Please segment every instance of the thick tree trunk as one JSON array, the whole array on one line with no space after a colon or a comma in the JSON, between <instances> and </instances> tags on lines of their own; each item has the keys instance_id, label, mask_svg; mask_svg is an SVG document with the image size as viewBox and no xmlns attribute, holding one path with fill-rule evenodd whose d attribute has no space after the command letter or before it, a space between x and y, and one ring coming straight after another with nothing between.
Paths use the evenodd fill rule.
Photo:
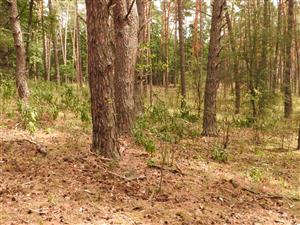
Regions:
<instances>
[{"instance_id":1,"label":"thick tree trunk","mask_svg":"<svg viewBox=\"0 0 300 225\"><path fill-rule=\"evenodd\" d=\"M181 96L182 98L181 107L184 107L186 103L185 101L186 97L186 88L185 69L185 61L184 46L183 19L183 0L177 0L178 6L178 19L179 43L179 48L180 66L181 85Z\"/></svg>"},{"instance_id":2,"label":"thick tree trunk","mask_svg":"<svg viewBox=\"0 0 300 225\"><path fill-rule=\"evenodd\" d=\"M116 123L114 108L113 78L114 72L114 64L112 51L112 47L110 42L109 11L108 5L106 0L86 0L87 18L88 44L88 59L89 81L91 96L91 106L93 129L92 151L93 151L109 158L119 158L120 154L118 148L117 140Z\"/></svg>"},{"instance_id":3,"label":"thick tree trunk","mask_svg":"<svg viewBox=\"0 0 300 225\"><path fill-rule=\"evenodd\" d=\"M26 80L27 75L26 64L26 53L23 40L18 10L17 4L17 0L10 0L8 2L10 9L10 18L13 35L15 48L16 52L16 84L19 97L26 105L28 102L29 92Z\"/></svg>"},{"instance_id":4,"label":"thick tree trunk","mask_svg":"<svg viewBox=\"0 0 300 225\"><path fill-rule=\"evenodd\" d=\"M221 37L222 21L223 11L225 3L225 0L214 0L212 6L212 21L210 33L210 37L208 57L207 71L207 75L205 87L204 111L203 120L203 128L202 135L207 136L214 136L218 133L217 129L216 112L216 105L217 91L219 84L218 70L220 62L219 61L219 56L221 49L220 43Z\"/></svg>"},{"instance_id":5,"label":"thick tree trunk","mask_svg":"<svg viewBox=\"0 0 300 225\"><path fill-rule=\"evenodd\" d=\"M120 134L129 133L131 128L133 118L134 110L134 77L138 46L138 26L139 28L137 9L136 4L129 0L115 0L116 5L113 9L115 29L115 52L116 56L115 61L115 98L117 122L118 133Z\"/></svg>"},{"instance_id":6,"label":"thick tree trunk","mask_svg":"<svg viewBox=\"0 0 300 225\"><path fill-rule=\"evenodd\" d=\"M293 32L293 28L294 8L294 0L288 0L288 26L286 40L286 46L285 71L283 83L284 97L284 117L286 118L290 118L292 114L292 102L291 79L292 59L292 50Z\"/></svg>"},{"instance_id":7,"label":"thick tree trunk","mask_svg":"<svg viewBox=\"0 0 300 225\"><path fill-rule=\"evenodd\" d=\"M54 54L54 58L55 74L57 83L60 84L61 80L60 79L60 74L59 59L57 42L56 25L56 20L57 20L56 16L56 12L53 8L52 1L54 0L50 0L48 1L49 13L51 17L51 22L50 27L52 39L53 48Z\"/></svg>"}]
</instances>

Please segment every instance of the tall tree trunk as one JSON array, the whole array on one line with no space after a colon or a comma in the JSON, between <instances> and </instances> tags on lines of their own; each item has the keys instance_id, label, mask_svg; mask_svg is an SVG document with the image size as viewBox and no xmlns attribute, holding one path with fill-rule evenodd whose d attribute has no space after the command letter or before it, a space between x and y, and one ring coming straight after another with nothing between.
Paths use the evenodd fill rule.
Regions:
<instances>
[{"instance_id":1,"label":"tall tree trunk","mask_svg":"<svg viewBox=\"0 0 300 225\"><path fill-rule=\"evenodd\" d=\"M178 21L179 27L178 25L179 37L179 48L180 66L181 85L181 95L182 99L181 103L181 107L185 107L186 102L186 88L185 69L185 57L184 44L183 17L183 0L177 0L178 6Z\"/></svg>"},{"instance_id":2,"label":"tall tree trunk","mask_svg":"<svg viewBox=\"0 0 300 225\"><path fill-rule=\"evenodd\" d=\"M44 17L44 4L43 0L40 0L39 3L40 3L41 13L41 20L42 32L43 50L43 58L44 74L44 78L49 81L50 79L49 69L48 56L47 42L45 30Z\"/></svg>"},{"instance_id":3,"label":"tall tree trunk","mask_svg":"<svg viewBox=\"0 0 300 225\"><path fill-rule=\"evenodd\" d=\"M144 109L143 102L144 95L143 90L143 83L145 82L145 78L142 70L136 70L135 74L134 87L134 103L135 111L134 109L136 115L143 113ZM146 42L146 31L145 26L146 20L146 9L145 5L147 0L136 0L138 15L139 20L138 37L138 45L139 47ZM140 48L137 54L137 62L138 64L142 63L142 49Z\"/></svg>"},{"instance_id":4,"label":"tall tree trunk","mask_svg":"<svg viewBox=\"0 0 300 225\"><path fill-rule=\"evenodd\" d=\"M10 0L8 2L10 10L10 18L13 35L15 48L16 52L16 72L15 76L17 89L19 97L26 105L28 103L29 93L29 91L26 80L27 75L26 64L26 53L23 40L20 22L17 4L17 0Z\"/></svg>"},{"instance_id":5,"label":"tall tree trunk","mask_svg":"<svg viewBox=\"0 0 300 225\"><path fill-rule=\"evenodd\" d=\"M176 7L174 9L174 55L173 53L174 57L174 77L173 81L174 83L174 87L176 87L177 83L178 72L177 69L177 53L178 55L177 46L177 35L178 31L177 27L178 21L178 17Z\"/></svg>"},{"instance_id":6,"label":"tall tree trunk","mask_svg":"<svg viewBox=\"0 0 300 225\"><path fill-rule=\"evenodd\" d=\"M138 17L136 3L131 0L115 0L116 5L113 10L115 29L115 52L116 56L115 61L115 98L117 122L118 133L122 135L122 134L130 132L133 118L134 108L134 97L133 93L134 89L134 77L138 46Z\"/></svg>"},{"instance_id":7,"label":"tall tree trunk","mask_svg":"<svg viewBox=\"0 0 300 225\"><path fill-rule=\"evenodd\" d=\"M261 56L259 64L258 73L259 77L257 79L257 86L260 93L258 104L259 108L259 115L263 115L265 111L265 107L267 99L268 88L267 83L268 85L268 60L269 42L270 44L269 37L269 31L270 23L269 25L270 16L268 11L269 5L269 0L264 0L263 9L263 24L261 42Z\"/></svg>"},{"instance_id":8,"label":"tall tree trunk","mask_svg":"<svg viewBox=\"0 0 300 225\"><path fill-rule=\"evenodd\" d=\"M80 45L80 30L78 14L78 5L77 0L75 0L75 37L75 43L76 55L75 62L76 72L76 76L77 82L80 86L81 87L83 82L82 69Z\"/></svg>"},{"instance_id":9,"label":"tall tree trunk","mask_svg":"<svg viewBox=\"0 0 300 225\"><path fill-rule=\"evenodd\" d=\"M281 59L280 55L281 51L280 52L281 47L281 43L282 19L282 0L279 0L278 3L277 22L276 41L275 50L274 69L273 76L271 82L271 87L272 91L274 94L277 87L277 80L279 76L280 78L280 68L281 62L280 64Z\"/></svg>"},{"instance_id":10,"label":"tall tree trunk","mask_svg":"<svg viewBox=\"0 0 300 225\"><path fill-rule=\"evenodd\" d=\"M59 59L57 41L56 26L57 24L56 11L53 7L52 2L54 0L50 0L48 1L49 13L51 17L51 22L50 26L52 41L54 54L54 58L55 74L57 83L60 84L61 80L60 79L60 74Z\"/></svg>"},{"instance_id":11,"label":"tall tree trunk","mask_svg":"<svg viewBox=\"0 0 300 225\"><path fill-rule=\"evenodd\" d=\"M293 28L294 8L294 0L288 0L288 26L286 40L286 46L285 71L283 84L284 96L284 117L286 118L290 118L292 113L292 98L291 83L291 79L292 59L292 50L293 32Z\"/></svg>"},{"instance_id":12,"label":"tall tree trunk","mask_svg":"<svg viewBox=\"0 0 300 225\"><path fill-rule=\"evenodd\" d=\"M221 49L220 43L221 37L222 21L223 11L225 3L225 0L214 0L212 4L212 18L210 34L210 38L208 54L207 75L205 87L204 107L203 124L203 128L202 135L207 136L214 136L218 133L217 129L216 112L216 105L217 91L219 84L218 69L220 64L219 60L219 56Z\"/></svg>"},{"instance_id":13,"label":"tall tree trunk","mask_svg":"<svg viewBox=\"0 0 300 225\"><path fill-rule=\"evenodd\" d=\"M150 106L154 105L153 104L153 73L152 64L151 53L151 49L150 44L151 46L151 25L150 21L149 21L147 25L147 60L148 69L149 77L149 88ZM150 19L151 17L151 9L152 4L153 3L149 2L148 7L148 18Z\"/></svg>"},{"instance_id":14,"label":"tall tree trunk","mask_svg":"<svg viewBox=\"0 0 300 225\"><path fill-rule=\"evenodd\" d=\"M116 121L114 109L114 101L113 84L114 66L112 48L110 41L109 10L108 5L106 0L86 0L87 20L88 42L88 59L89 81L91 96L91 107L93 128L92 149L95 152L109 158L119 158L120 154L118 149L117 138Z\"/></svg>"},{"instance_id":15,"label":"tall tree trunk","mask_svg":"<svg viewBox=\"0 0 300 225\"><path fill-rule=\"evenodd\" d=\"M28 23L27 30L26 47L26 61L27 67L29 70L29 75L30 73L30 44L33 38L32 37L32 26L33 10L34 0L30 0L29 7Z\"/></svg>"},{"instance_id":16,"label":"tall tree trunk","mask_svg":"<svg viewBox=\"0 0 300 225\"><path fill-rule=\"evenodd\" d=\"M240 80L238 64L238 58L236 50L236 44L234 35L232 27L232 24L228 10L228 7L225 14L228 28L229 35L230 41L231 50L233 57L233 68L235 87L235 114L239 114L240 112L240 103L241 95Z\"/></svg>"}]
</instances>

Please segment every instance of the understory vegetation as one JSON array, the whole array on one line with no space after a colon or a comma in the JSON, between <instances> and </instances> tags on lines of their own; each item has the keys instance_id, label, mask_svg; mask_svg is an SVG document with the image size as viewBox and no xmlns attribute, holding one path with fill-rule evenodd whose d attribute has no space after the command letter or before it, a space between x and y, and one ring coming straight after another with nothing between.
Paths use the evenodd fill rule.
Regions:
<instances>
[{"instance_id":1,"label":"understory vegetation","mask_svg":"<svg viewBox=\"0 0 300 225\"><path fill-rule=\"evenodd\" d=\"M276 185L287 197L300 200L299 185L299 155L296 149L299 117L283 121L280 113L283 107L277 102L280 102L280 96L276 97L277 103L269 106L264 116L255 120L251 115L251 111L246 107L242 107L243 114L235 115L231 113L233 109L228 107L233 100L231 94L217 106L221 109L217 116L220 129L220 137L204 137L200 136L201 126L201 118L192 103L193 93L188 93L189 100L184 110L180 106L180 100L176 95L176 88L170 90L168 94L164 93L163 89L155 88L155 100L152 106L146 101L145 106L145 111L143 115L137 118L132 129L133 141L148 153L149 157L145 163L149 166L156 166L177 167L176 157L186 151L193 156L196 161L210 162L228 167L240 174L254 183ZM91 130L90 101L88 89L84 87L79 90L76 85L68 84L58 87L56 83L37 80L29 82L31 92L30 101L31 108L26 108L17 99L15 86L12 80L8 79L9 75L2 72L0 98L4 101L1 101L1 128L16 127L26 129L33 137L36 132L43 132L47 134L54 133L58 130L70 133L79 129L88 134ZM296 107L294 115L300 115L300 108ZM295 105L299 105L298 97L295 101ZM61 124L58 128L55 124Z\"/></svg>"}]
</instances>

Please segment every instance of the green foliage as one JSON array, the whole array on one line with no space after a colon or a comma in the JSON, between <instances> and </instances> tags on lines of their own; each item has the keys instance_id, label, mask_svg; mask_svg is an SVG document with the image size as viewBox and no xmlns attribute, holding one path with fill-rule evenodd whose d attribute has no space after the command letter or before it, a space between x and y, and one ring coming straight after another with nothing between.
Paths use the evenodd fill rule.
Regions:
<instances>
[{"instance_id":1,"label":"green foliage","mask_svg":"<svg viewBox=\"0 0 300 225\"><path fill-rule=\"evenodd\" d=\"M37 121L38 115L37 111L33 108L32 107L28 107L23 101L19 101L18 104L18 108L21 115L21 117L23 124L28 131L32 134L35 133L35 132L37 128Z\"/></svg>"},{"instance_id":2,"label":"green foliage","mask_svg":"<svg viewBox=\"0 0 300 225\"><path fill-rule=\"evenodd\" d=\"M63 91L61 95L61 101L65 108L70 109L76 109L79 103L79 99L75 92L75 90L73 86L69 85L64 85Z\"/></svg>"},{"instance_id":3,"label":"green foliage","mask_svg":"<svg viewBox=\"0 0 300 225\"><path fill-rule=\"evenodd\" d=\"M87 104L84 103L80 104L77 108L77 112L80 116L81 121L84 122L91 122L91 117L90 108Z\"/></svg>"},{"instance_id":4,"label":"green foliage","mask_svg":"<svg viewBox=\"0 0 300 225\"><path fill-rule=\"evenodd\" d=\"M15 95L16 90L15 85L12 80L8 79L0 79L0 93L1 99L5 99L7 100L11 98ZM1 78L2 76L2 74L0 74Z\"/></svg>"},{"instance_id":5,"label":"green foliage","mask_svg":"<svg viewBox=\"0 0 300 225\"><path fill-rule=\"evenodd\" d=\"M212 152L212 159L216 161L221 162L223 163L228 162L229 156L228 151L224 149L216 145L216 146L213 147Z\"/></svg>"},{"instance_id":6,"label":"green foliage","mask_svg":"<svg viewBox=\"0 0 300 225\"><path fill-rule=\"evenodd\" d=\"M156 149L155 142L145 134L143 128L145 128L143 121L143 117L139 120L138 118L138 121L141 121L143 122L137 122L134 127L132 131L135 142L139 145L143 146L146 151L152 155L155 153Z\"/></svg>"},{"instance_id":7,"label":"green foliage","mask_svg":"<svg viewBox=\"0 0 300 225\"><path fill-rule=\"evenodd\" d=\"M248 176L254 180L255 181L260 181L262 178L262 172L260 168L256 167L251 167L247 172Z\"/></svg>"},{"instance_id":8,"label":"green foliage","mask_svg":"<svg viewBox=\"0 0 300 225\"><path fill-rule=\"evenodd\" d=\"M73 78L74 70L74 66L72 61L70 59L69 61L68 59L67 64L64 64L60 66L60 70L61 74L63 77L68 77L66 78L71 79Z\"/></svg>"},{"instance_id":9,"label":"green foliage","mask_svg":"<svg viewBox=\"0 0 300 225\"><path fill-rule=\"evenodd\" d=\"M192 110L186 103L185 106L180 108L180 118L181 118L190 122L193 123L198 121L198 117L197 115L192 113Z\"/></svg>"},{"instance_id":10,"label":"green foliage","mask_svg":"<svg viewBox=\"0 0 300 225\"><path fill-rule=\"evenodd\" d=\"M152 154L156 151L155 141L160 141L165 142L171 144L176 144L183 138L191 138L195 137L199 134L199 130L193 129L191 121L196 121L188 110L188 107L184 114L181 110L177 111L179 112L171 113L163 101L159 101L147 110L143 116L137 119L133 128L132 132L136 143L144 147L146 151Z\"/></svg>"},{"instance_id":11,"label":"green foliage","mask_svg":"<svg viewBox=\"0 0 300 225\"><path fill-rule=\"evenodd\" d=\"M233 124L237 127L242 127L247 128L252 127L253 123L254 125L255 119L256 118L252 118L254 117L247 115L249 116L239 116L241 115L234 117L233 122Z\"/></svg>"}]
</instances>

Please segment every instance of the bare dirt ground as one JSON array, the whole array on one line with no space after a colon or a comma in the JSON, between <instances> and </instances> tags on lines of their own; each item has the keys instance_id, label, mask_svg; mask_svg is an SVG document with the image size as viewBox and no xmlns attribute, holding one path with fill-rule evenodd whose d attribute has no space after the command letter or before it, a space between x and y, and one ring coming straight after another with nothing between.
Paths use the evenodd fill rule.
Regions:
<instances>
[{"instance_id":1,"label":"bare dirt ground","mask_svg":"<svg viewBox=\"0 0 300 225\"><path fill-rule=\"evenodd\" d=\"M232 164L218 164L205 157L200 160L196 153L186 148L176 152L175 159L175 166L162 169L158 166L154 167L147 164L150 156L128 139L121 141L122 161L114 162L99 158L89 151L90 135L83 132L62 132L58 130L48 133L41 131L37 132L33 140L28 133L9 125L0 129L0 224L133 224L217 224L249 224L253 225L294 224L300 224L300 205L298 200L283 196L275 187L252 183L243 176L232 169ZM203 138L198 138L197 143L205 142ZM161 181L161 192L157 191Z\"/></svg>"}]
</instances>

